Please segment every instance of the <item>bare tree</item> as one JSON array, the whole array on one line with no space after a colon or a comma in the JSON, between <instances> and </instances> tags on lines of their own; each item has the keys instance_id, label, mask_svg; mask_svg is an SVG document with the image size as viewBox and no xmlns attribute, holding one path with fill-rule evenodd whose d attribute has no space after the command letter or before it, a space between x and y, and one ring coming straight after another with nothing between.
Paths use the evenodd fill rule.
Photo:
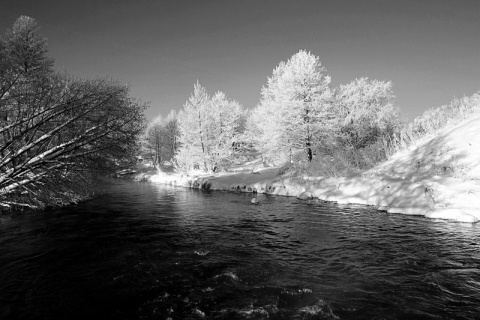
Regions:
<instances>
[{"instance_id":1,"label":"bare tree","mask_svg":"<svg viewBox=\"0 0 480 320\"><path fill-rule=\"evenodd\" d=\"M129 97L129 88L112 80L103 79L91 80L78 80L63 74L54 73L51 68L52 60L46 57L45 42L38 33L33 18L22 17L17 20L12 31L7 34L6 39L2 41L0 56L2 76L0 86L0 203L3 207L20 206L29 206L36 207L55 202L66 202L75 197L74 186L86 181L95 172L104 172L113 171L121 163L129 160L137 146L137 137L143 129L143 112L145 105Z\"/></svg>"}]
</instances>

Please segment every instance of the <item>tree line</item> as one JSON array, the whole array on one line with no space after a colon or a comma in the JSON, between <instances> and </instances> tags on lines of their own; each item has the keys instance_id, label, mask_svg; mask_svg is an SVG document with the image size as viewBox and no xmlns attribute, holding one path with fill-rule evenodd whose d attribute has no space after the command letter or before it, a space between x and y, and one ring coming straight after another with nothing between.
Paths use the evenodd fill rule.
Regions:
<instances>
[{"instance_id":1,"label":"tree line","mask_svg":"<svg viewBox=\"0 0 480 320\"><path fill-rule=\"evenodd\" d=\"M398 131L402 124L399 110L395 105L391 82L360 78L334 88L331 84L331 78L317 56L301 49L287 61L279 63L261 90L261 99L257 106L251 110L245 109L237 102L229 99L222 91L210 96L197 80L192 94L178 113L169 115L169 129L164 122L153 121L148 128L144 137L148 142L145 150L152 150L152 131L161 133L168 145L173 147L164 152L157 148L162 156L153 159L171 160L179 170L187 171L194 168L210 171L226 168L245 152L253 150L264 159L264 164L279 165L299 160L309 163L315 160L322 161L340 150L353 152L367 148L377 141Z\"/></svg>"},{"instance_id":2,"label":"tree line","mask_svg":"<svg viewBox=\"0 0 480 320\"><path fill-rule=\"evenodd\" d=\"M79 79L64 72L56 72L53 68L54 60L48 56L47 41L39 32L39 28L34 19L22 15L0 40L0 209L27 207L37 208L49 205L63 204L80 199L88 193L95 177L113 172L124 164L132 161L138 150L138 137L143 132L145 119L143 113L146 105L130 96L128 87L114 80L108 79Z\"/></svg>"}]
</instances>

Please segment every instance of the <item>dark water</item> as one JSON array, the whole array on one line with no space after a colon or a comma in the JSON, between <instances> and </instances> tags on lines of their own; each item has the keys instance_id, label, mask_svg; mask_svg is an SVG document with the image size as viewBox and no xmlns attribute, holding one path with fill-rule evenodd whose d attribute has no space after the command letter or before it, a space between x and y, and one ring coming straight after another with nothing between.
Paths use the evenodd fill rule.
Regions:
<instances>
[{"instance_id":1,"label":"dark water","mask_svg":"<svg viewBox=\"0 0 480 320\"><path fill-rule=\"evenodd\" d=\"M293 198L259 195L260 205L250 205L252 195L202 191L126 182L117 184L103 197L70 208L40 213L0 217L0 319L480 319L480 226L440 222L417 217L380 213L369 208L299 201Z\"/></svg>"}]
</instances>

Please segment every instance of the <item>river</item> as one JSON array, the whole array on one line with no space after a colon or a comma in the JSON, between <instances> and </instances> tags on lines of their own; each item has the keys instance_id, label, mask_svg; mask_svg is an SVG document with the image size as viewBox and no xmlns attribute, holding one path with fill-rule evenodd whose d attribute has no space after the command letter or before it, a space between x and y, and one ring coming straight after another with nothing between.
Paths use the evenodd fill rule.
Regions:
<instances>
[{"instance_id":1,"label":"river","mask_svg":"<svg viewBox=\"0 0 480 320\"><path fill-rule=\"evenodd\" d=\"M301 201L294 198L258 194L259 205L249 204L253 194L195 190L150 184L118 181L100 197L71 207L39 212L0 216L0 319L342 319L480 319L480 226L431 220L420 217L384 213L365 206L344 206L316 201Z\"/></svg>"}]
</instances>

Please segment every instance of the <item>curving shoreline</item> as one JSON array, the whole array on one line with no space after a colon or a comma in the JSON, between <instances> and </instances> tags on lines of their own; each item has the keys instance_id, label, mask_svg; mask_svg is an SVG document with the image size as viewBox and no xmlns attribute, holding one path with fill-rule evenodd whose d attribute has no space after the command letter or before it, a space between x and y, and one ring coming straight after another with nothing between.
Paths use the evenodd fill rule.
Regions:
<instances>
[{"instance_id":1,"label":"curving shoreline","mask_svg":"<svg viewBox=\"0 0 480 320\"><path fill-rule=\"evenodd\" d=\"M459 222L476 223L480 220L480 211L477 206L479 201L470 201L467 206L444 207L431 203L431 197L425 182L412 182L405 179L355 177L336 179L319 179L315 180L305 179L300 180L276 175L273 170L267 170L259 174L239 173L208 175L204 174L188 175L159 173L146 178L150 182L182 187L210 190L241 192L255 192L275 195L296 197L303 200L314 199L336 202L340 204L360 204L374 206L381 210L390 213L396 213L418 215L436 219L446 219ZM468 193L468 187L463 186L468 197L476 197L475 193Z\"/></svg>"},{"instance_id":2,"label":"curving shoreline","mask_svg":"<svg viewBox=\"0 0 480 320\"><path fill-rule=\"evenodd\" d=\"M450 126L423 140L410 148L394 155L387 161L369 170L361 172L354 176L329 178L301 176L294 173L277 174L278 169L266 169L253 166L242 168L243 172L226 172L211 174L193 172L187 175L160 173L139 178L153 182L185 187L214 190L267 193L275 195L294 196L303 199L315 198L326 201L331 201L343 204L359 204L370 205L386 212L418 215L436 219L445 219L459 222L476 223L480 220L480 115L477 114L456 125Z\"/></svg>"}]
</instances>

